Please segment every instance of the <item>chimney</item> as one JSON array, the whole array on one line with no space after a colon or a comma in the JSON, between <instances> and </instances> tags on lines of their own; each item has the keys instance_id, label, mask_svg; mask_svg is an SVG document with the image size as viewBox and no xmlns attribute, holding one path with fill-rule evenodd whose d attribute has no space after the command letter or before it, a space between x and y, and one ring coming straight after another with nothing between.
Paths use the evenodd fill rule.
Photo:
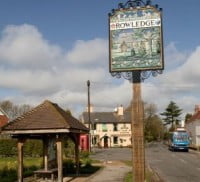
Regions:
<instances>
[{"instance_id":1,"label":"chimney","mask_svg":"<svg viewBox=\"0 0 200 182\"><path fill-rule=\"evenodd\" d=\"M117 115L119 116L123 116L124 114L124 109L122 105L118 107L117 110Z\"/></svg>"},{"instance_id":2,"label":"chimney","mask_svg":"<svg viewBox=\"0 0 200 182\"><path fill-rule=\"evenodd\" d=\"M185 126L185 121L183 120L181 120L181 127L184 128Z\"/></svg>"},{"instance_id":3,"label":"chimney","mask_svg":"<svg viewBox=\"0 0 200 182\"><path fill-rule=\"evenodd\" d=\"M195 113L195 114L199 112L200 112L200 105L195 105L195 111L194 109Z\"/></svg>"},{"instance_id":4,"label":"chimney","mask_svg":"<svg viewBox=\"0 0 200 182\"><path fill-rule=\"evenodd\" d=\"M94 111L93 106L94 105L90 104L90 112L93 112ZM86 107L86 112L88 112L88 107Z\"/></svg>"}]
</instances>

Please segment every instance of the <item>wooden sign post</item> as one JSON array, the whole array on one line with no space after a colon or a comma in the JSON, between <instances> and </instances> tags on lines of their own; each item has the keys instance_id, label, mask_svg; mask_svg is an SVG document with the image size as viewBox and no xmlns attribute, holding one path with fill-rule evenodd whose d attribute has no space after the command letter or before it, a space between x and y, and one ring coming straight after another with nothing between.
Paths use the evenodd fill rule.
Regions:
<instances>
[{"instance_id":1,"label":"wooden sign post","mask_svg":"<svg viewBox=\"0 0 200 182\"><path fill-rule=\"evenodd\" d=\"M133 83L133 91L132 110L132 155L133 175L133 181L138 182L144 182L145 178L145 160L144 141L144 112L143 103L141 95L141 83L140 72L138 71L132 74L133 78L132 77Z\"/></svg>"},{"instance_id":2,"label":"wooden sign post","mask_svg":"<svg viewBox=\"0 0 200 182\"><path fill-rule=\"evenodd\" d=\"M143 102L141 96L141 81L149 77L150 75L155 76L161 73L164 68L163 43L162 28L162 18L161 14L162 10L158 5L152 5L150 0L145 1L141 0L129 0L124 4L119 2L118 9L113 9L111 13L109 13L109 69L112 76L119 78L123 77L131 81L133 85L132 112L132 150L133 172L133 182L145 182L145 161L144 138L144 113Z\"/></svg>"}]
</instances>

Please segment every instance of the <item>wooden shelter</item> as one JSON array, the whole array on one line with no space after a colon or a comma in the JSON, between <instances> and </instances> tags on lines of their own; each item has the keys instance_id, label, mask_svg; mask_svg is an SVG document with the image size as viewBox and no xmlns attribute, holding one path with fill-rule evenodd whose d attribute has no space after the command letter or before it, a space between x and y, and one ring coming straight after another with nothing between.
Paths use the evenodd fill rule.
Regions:
<instances>
[{"instance_id":1,"label":"wooden shelter","mask_svg":"<svg viewBox=\"0 0 200 182\"><path fill-rule=\"evenodd\" d=\"M74 141L75 145L75 157L77 169L77 174L79 171L79 137L81 133L87 133L90 131L84 125L75 118L61 108L56 104L46 100L41 104L25 114L13 120L3 127L1 133L6 134L10 134L14 138L18 139L17 145L18 155L18 182L23 182L23 145L26 139L41 139L43 142L43 169L39 171L42 173L53 173L56 169L49 169L49 144L51 141L55 141L54 149L56 149L55 156L56 154L57 166L56 171L58 178L58 182L63 182L63 163L62 142L65 137L70 137Z\"/></svg>"}]
</instances>

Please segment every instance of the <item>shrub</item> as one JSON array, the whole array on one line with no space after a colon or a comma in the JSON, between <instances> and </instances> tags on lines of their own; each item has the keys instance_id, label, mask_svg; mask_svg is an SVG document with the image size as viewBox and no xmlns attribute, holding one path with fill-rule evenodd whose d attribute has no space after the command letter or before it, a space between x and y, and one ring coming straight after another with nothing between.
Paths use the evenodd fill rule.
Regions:
<instances>
[{"instance_id":1,"label":"shrub","mask_svg":"<svg viewBox=\"0 0 200 182\"><path fill-rule=\"evenodd\" d=\"M91 159L87 159L83 162L85 162L85 167L91 167L92 166L91 162L92 164L92 160Z\"/></svg>"},{"instance_id":2,"label":"shrub","mask_svg":"<svg viewBox=\"0 0 200 182\"><path fill-rule=\"evenodd\" d=\"M74 173L75 171L75 166L73 160L69 159L67 160L65 160L63 164L64 168L66 173Z\"/></svg>"},{"instance_id":3,"label":"shrub","mask_svg":"<svg viewBox=\"0 0 200 182\"><path fill-rule=\"evenodd\" d=\"M27 140L24 145L24 155L30 157L39 157L43 155L43 145L41 140Z\"/></svg>"},{"instance_id":4,"label":"shrub","mask_svg":"<svg viewBox=\"0 0 200 182\"><path fill-rule=\"evenodd\" d=\"M88 151L81 151L80 154L80 158L88 158L90 154Z\"/></svg>"},{"instance_id":5,"label":"shrub","mask_svg":"<svg viewBox=\"0 0 200 182\"><path fill-rule=\"evenodd\" d=\"M7 165L6 167L5 167L1 170L0 171L0 176L1 182L7 182L16 181L17 179L17 171L14 169L8 169Z\"/></svg>"},{"instance_id":6,"label":"shrub","mask_svg":"<svg viewBox=\"0 0 200 182\"><path fill-rule=\"evenodd\" d=\"M0 156L5 157L12 157L17 155L17 140L15 139L0 139ZM24 154L25 156L34 157L42 156L43 147L42 145L42 141L38 140L27 140L24 145Z\"/></svg>"},{"instance_id":7,"label":"shrub","mask_svg":"<svg viewBox=\"0 0 200 182\"><path fill-rule=\"evenodd\" d=\"M13 139L0 139L0 156L7 157L9 157L17 155L17 149L16 144L17 146L17 141Z\"/></svg>"},{"instance_id":8,"label":"shrub","mask_svg":"<svg viewBox=\"0 0 200 182\"><path fill-rule=\"evenodd\" d=\"M63 147L64 145L63 150L64 154L66 158L70 158L74 156L74 150L75 146L71 139L68 138L64 140Z\"/></svg>"},{"instance_id":9,"label":"shrub","mask_svg":"<svg viewBox=\"0 0 200 182\"><path fill-rule=\"evenodd\" d=\"M33 172L37 170L39 168L35 166L31 166L29 167L24 168L24 176L27 177L33 175Z\"/></svg>"}]
</instances>

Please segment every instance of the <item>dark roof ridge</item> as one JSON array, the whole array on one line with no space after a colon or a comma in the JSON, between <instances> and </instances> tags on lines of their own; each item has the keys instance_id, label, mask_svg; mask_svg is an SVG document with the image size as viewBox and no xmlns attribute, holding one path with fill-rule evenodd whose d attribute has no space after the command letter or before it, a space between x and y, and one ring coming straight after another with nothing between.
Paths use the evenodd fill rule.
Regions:
<instances>
[{"instance_id":1,"label":"dark roof ridge","mask_svg":"<svg viewBox=\"0 0 200 182\"><path fill-rule=\"evenodd\" d=\"M36 107L25 113L17 118L15 119L22 119L27 116L35 112L39 109L45 106L45 104L52 103L50 101L46 100L45 101Z\"/></svg>"},{"instance_id":2,"label":"dark roof ridge","mask_svg":"<svg viewBox=\"0 0 200 182\"><path fill-rule=\"evenodd\" d=\"M76 128L71 122L71 120L68 121L68 124L65 120L65 116L69 117L73 119L73 120L74 125L76 121L76 125L78 121L79 125L83 125L81 126L83 130L84 129L88 130L88 128L84 126L81 122L79 124L79 120L72 115L70 115L66 112L65 112L63 108L60 107L57 103L53 103L47 100L46 102L45 100L46 103L50 105L50 107L54 110L56 115L62 120L59 121L63 122L61 123L67 126L65 127L68 127L72 129L76 129Z\"/></svg>"},{"instance_id":3,"label":"dark roof ridge","mask_svg":"<svg viewBox=\"0 0 200 182\"><path fill-rule=\"evenodd\" d=\"M58 117L62 120L60 120L62 123L66 125L67 124L68 127L70 127L69 124L66 123L65 120L63 116L57 109L58 108L64 111L58 104L54 103L50 102L52 101L45 100L44 103L48 104L52 109L57 116L58 114Z\"/></svg>"}]
</instances>

